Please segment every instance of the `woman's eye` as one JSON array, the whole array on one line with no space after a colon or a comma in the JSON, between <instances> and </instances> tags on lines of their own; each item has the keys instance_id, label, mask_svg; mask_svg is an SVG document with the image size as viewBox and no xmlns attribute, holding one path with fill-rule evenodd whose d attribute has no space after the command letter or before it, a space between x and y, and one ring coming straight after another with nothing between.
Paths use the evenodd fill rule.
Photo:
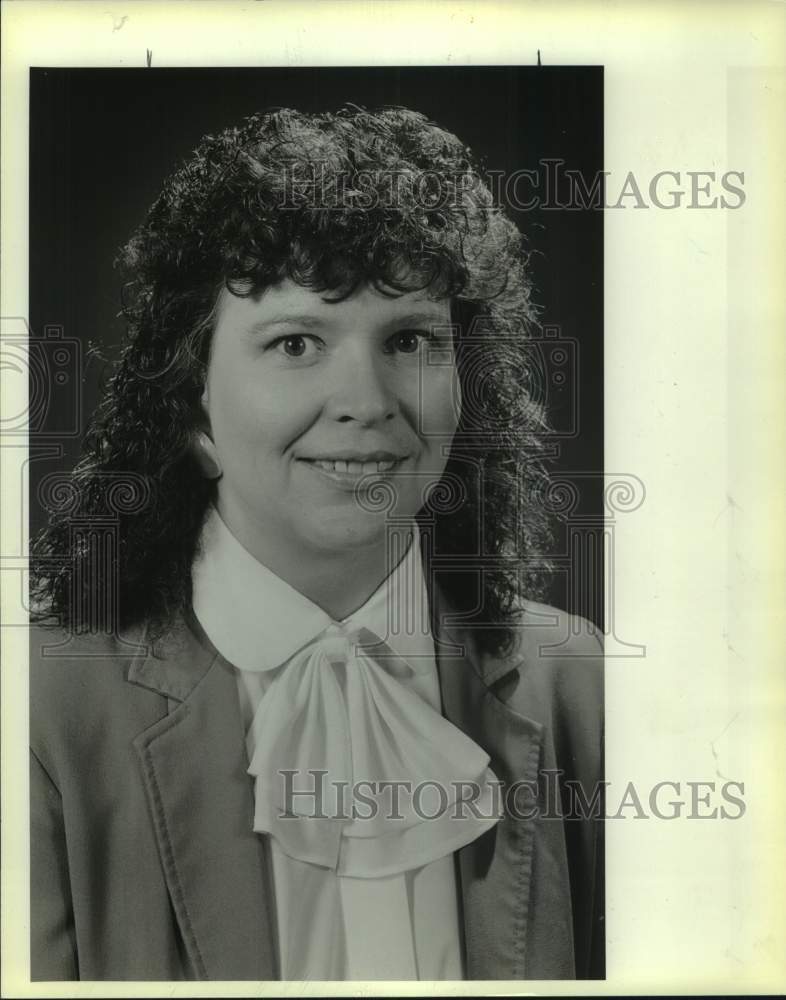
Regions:
<instances>
[{"instance_id":1,"label":"woman's eye","mask_svg":"<svg viewBox=\"0 0 786 1000\"><path fill-rule=\"evenodd\" d=\"M293 358L301 358L312 352L316 349L316 345L311 339L301 335L289 335L274 342L271 346L288 357Z\"/></svg>"},{"instance_id":2,"label":"woman's eye","mask_svg":"<svg viewBox=\"0 0 786 1000\"><path fill-rule=\"evenodd\" d=\"M394 350L403 353L416 353L419 349L422 343L429 338L429 334L425 331L409 330L402 330L393 335L389 342Z\"/></svg>"}]
</instances>

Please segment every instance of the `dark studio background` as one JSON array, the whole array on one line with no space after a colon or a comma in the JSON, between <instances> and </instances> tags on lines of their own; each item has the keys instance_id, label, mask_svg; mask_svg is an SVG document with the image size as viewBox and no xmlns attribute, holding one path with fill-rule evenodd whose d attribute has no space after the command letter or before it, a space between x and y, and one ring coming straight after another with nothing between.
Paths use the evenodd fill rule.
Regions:
<instances>
[{"instance_id":1,"label":"dark studio background","mask_svg":"<svg viewBox=\"0 0 786 1000\"><path fill-rule=\"evenodd\" d=\"M600 67L426 67L410 68L31 70L30 88L30 322L32 337L51 340L42 350L45 405L31 413L30 529L35 534L46 519L36 493L43 476L72 468L79 454L79 436L100 397L100 388L110 369L106 359L115 357L124 328L119 318L120 282L111 263L160 190L161 182L203 137L266 107L289 106L305 111L333 110L347 101L372 108L393 103L418 110L459 136L490 171L543 170L541 159L564 159L564 168L581 172L588 185L603 166L603 73ZM544 325L560 327L560 337L578 344L578 365L566 364L564 385L550 384L548 402L553 426L576 433L554 439L559 449L552 471L572 477L581 497L570 521L598 539L603 515L603 216L601 211L539 208L511 213L530 244L533 279ZM567 557L555 582L551 602L602 624L602 562L570 568ZM566 556L571 547L565 526L558 541ZM31 401L41 396L40 381L31 387ZM62 338L68 356L56 350ZM93 345L101 355L87 355ZM573 418L573 397L579 405Z\"/></svg>"}]
</instances>

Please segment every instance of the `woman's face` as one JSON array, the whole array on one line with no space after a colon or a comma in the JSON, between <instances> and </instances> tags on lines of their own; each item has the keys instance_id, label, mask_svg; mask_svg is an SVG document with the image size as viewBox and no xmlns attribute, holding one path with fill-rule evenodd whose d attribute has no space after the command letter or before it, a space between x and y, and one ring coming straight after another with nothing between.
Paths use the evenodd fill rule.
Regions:
<instances>
[{"instance_id":1,"label":"woman's face","mask_svg":"<svg viewBox=\"0 0 786 1000\"><path fill-rule=\"evenodd\" d=\"M417 292L389 297L366 285L345 301L336 302L287 280L255 297L241 298L224 291L219 301L203 402L222 475L218 482L218 506L223 518L245 547L260 559L307 556L309 552L327 554L383 541L386 517L411 518L419 510L428 491L442 474L458 417L460 399L450 329L450 303ZM386 484L395 500L374 508L374 499L389 491L380 485Z\"/></svg>"}]
</instances>

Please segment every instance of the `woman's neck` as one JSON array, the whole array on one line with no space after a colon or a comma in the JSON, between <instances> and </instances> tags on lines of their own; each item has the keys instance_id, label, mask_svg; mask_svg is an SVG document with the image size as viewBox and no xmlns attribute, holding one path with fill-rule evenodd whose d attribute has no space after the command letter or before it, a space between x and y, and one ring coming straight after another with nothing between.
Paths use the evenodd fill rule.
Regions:
<instances>
[{"instance_id":1,"label":"woman's neck","mask_svg":"<svg viewBox=\"0 0 786 1000\"><path fill-rule=\"evenodd\" d=\"M389 575L407 551L416 525L414 521L388 526L376 545L350 546L341 550L302 549L297 551L273 538L245 538L229 524L224 516L225 524L247 551L266 567L315 604L337 621L343 620L361 607Z\"/></svg>"},{"instance_id":2,"label":"woman's neck","mask_svg":"<svg viewBox=\"0 0 786 1000\"><path fill-rule=\"evenodd\" d=\"M307 562L296 559L287 560L287 565L280 569L267 565L278 575L337 621L343 620L359 609L380 586L406 551L410 535L408 531L400 546L382 545L374 549L365 548L338 554L330 554L320 559L312 559ZM392 558L392 553L398 553L398 559Z\"/></svg>"}]
</instances>

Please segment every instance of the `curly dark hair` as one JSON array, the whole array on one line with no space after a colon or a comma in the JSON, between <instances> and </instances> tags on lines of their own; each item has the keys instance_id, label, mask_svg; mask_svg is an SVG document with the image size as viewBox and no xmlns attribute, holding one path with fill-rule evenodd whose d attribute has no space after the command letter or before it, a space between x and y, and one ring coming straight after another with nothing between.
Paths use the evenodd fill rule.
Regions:
<instances>
[{"instance_id":1,"label":"curly dark hair","mask_svg":"<svg viewBox=\"0 0 786 1000\"><path fill-rule=\"evenodd\" d=\"M34 604L74 630L93 625L99 604L116 628L144 621L161 631L190 604L192 562L215 483L203 478L190 446L199 417L216 302L222 287L237 295L255 294L287 278L315 290L347 295L366 283L389 294L416 290L451 299L463 410L442 483L418 514L442 585L453 605L494 626L477 630L480 647L499 652L510 640L519 597L541 598L548 580L549 520L543 503L548 482L542 451L544 416L533 392L532 334L538 329L521 234L495 203L469 150L452 134L409 109L389 108L374 112L348 105L336 113L308 114L286 109L257 114L215 136L205 136L191 157L172 176L117 260L127 276L122 305L129 332L119 362L89 429L82 457L32 552ZM79 530L74 524L97 524L109 516L116 528L112 543L97 558L94 531ZM117 590L108 607L96 595L110 573Z\"/></svg>"}]
</instances>

